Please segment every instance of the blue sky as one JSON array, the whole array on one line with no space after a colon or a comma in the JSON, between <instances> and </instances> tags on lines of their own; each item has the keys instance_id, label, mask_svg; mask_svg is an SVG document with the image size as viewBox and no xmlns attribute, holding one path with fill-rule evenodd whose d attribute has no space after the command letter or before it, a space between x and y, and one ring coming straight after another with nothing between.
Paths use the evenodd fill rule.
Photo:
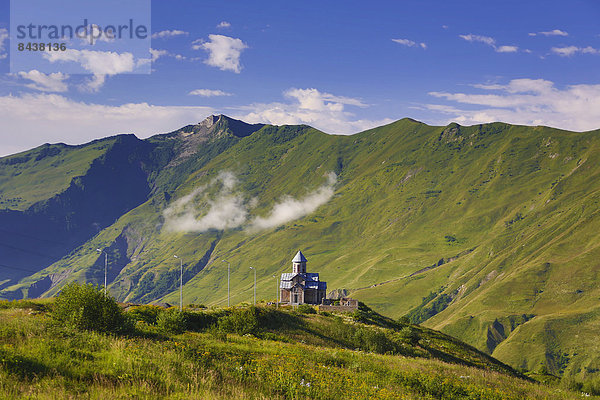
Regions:
<instances>
[{"instance_id":1,"label":"blue sky","mask_svg":"<svg viewBox=\"0 0 600 400\"><path fill-rule=\"evenodd\" d=\"M98 63L88 69L89 75L34 70L9 72L9 1L0 0L0 156L50 142L82 143L97 137L130 132L142 137L173 130L185 124L198 122L211 113L222 113L252 122L310 124L329 133L349 134L406 117L441 126L453 120L466 125L499 120L512 123L553 126L580 131L600 128L600 2L592 0L568 1L325 1L209 1L173 0L152 2L152 74L132 74L132 67L118 54L98 47ZM73 61L86 65L83 55Z\"/></svg>"}]
</instances>

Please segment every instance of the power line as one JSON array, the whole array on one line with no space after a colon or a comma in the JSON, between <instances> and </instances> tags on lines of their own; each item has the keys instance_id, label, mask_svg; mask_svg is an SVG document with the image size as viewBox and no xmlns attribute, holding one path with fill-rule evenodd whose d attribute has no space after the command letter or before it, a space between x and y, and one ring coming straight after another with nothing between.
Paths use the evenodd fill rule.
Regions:
<instances>
[{"instance_id":1,"label":"power line","mask_svg":"<svg viewBox=\"0 0 600 400\"><path fill-rule=\"evenodd\" d=\"M0 246L23 252L29 254L54 260L58 257L56 256L52 256L25 249L15 246L9 245L4 243L0 243Z\"/></svg>"},{"instance_id":2,"label":"power line","mask_svg":"<svg viewBox=\"0 0 600 400\"><path fill-rule=\"evenodd\" d=\"M35 271L23 268L16 267L10 266L4 264L0 264L0 267L10 269L23 271L27 272L36 273L40 271Z\"/></svg>"},{"instance_id":3,"label":"power line","mask_svg":"<svg viewBox=\"0 0 600 400\"><path fill-rule=\"evenodd\" d=\"M18 232L6 230L7 229L0 228L0 231L13 235L21 236L22 237L39 241L41 241L55 244L66 245L70 245L66 243L43 238L36 237Z\"/></svg>"}]
</instances>

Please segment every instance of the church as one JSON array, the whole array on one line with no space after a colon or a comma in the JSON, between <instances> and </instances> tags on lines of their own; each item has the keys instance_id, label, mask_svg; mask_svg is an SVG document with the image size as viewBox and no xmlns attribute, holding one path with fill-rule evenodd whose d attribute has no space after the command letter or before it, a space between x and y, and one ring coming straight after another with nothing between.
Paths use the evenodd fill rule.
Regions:
<instances>
[{"instance_id":1,"label":"church","mask_svg":"<svg viewBox=\"0 0 600 400\"><path fill-rule=\"evenodd\" d=\"M292 273L282 273L280 282L281 302L293 305L302 304L321 304L326 297L326 291L327 287L326 282L319 281L319 273L306 273L306 266L307 260L300 250L292 261Z\"/></svg>"}]
</instances>

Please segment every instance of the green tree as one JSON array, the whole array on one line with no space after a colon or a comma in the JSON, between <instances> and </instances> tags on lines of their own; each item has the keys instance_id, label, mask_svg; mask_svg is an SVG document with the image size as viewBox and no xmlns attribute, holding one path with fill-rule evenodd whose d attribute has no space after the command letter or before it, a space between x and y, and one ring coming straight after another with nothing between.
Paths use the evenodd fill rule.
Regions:
<instances>
[{"instance_id":1,"label":"green tree","mask_svg":"<svg viewBox=\"0 0 600 400\"><path fill-rule=\"evenodd\" d=\"M90 330L102 332L123 333L130 331L132 327L131 321L126 317L121 308L113 298L105 294L101 288L92 284L80 284L75 282L65 286L57 297L53 308L52 315L53 319L58 322L67 326L82 330Z\"/></svg>"}]
</instances>

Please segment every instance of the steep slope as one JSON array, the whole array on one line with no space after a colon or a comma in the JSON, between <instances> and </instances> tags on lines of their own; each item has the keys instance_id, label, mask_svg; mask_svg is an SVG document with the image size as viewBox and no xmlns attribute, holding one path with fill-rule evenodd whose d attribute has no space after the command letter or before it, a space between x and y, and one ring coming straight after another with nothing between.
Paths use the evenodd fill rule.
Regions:
<instances>
[{"instance_id":1,"label":"steep slope","mask_svg":"<svg viewBox=\"0 0 600 400\"><path fill-rule=\"evenodd\" d=\"M55 278L69 270L69 279L103 282L103 260L94 249L107 247L110 261L109 290L121 300L178 302L179 262L183 262L184 299L186 303L225 304L227 300L227 268L224 259L231 263L231 299L234 304L252 300L253 267L257 267L257 291L259 299L273 300L277 283L273 275L289 270L289 262L299 247L309 257L308 269L319 272L330 289L346 289L351 295L374 305L377 310L397 318L407 314L414 320L458 337L516 367L586 377L600 372L595 340L598 334L598 272L600 222L598 216L599 131L576 133L544 127L525 127L498 123L464 127L455 124L436 128L408 119L350 136L330 136L306 126L235 126L222 116L145 141L152 147L147 161L149 192L143 202L56 263L6 289L1 295L31 291L44 296L56 294L64 280Z\"/></svg>"},{"instance_id":2,"label":"steep slope","mask_svg":"<svg viewBox=\"0 0 600 400\"><path fill-rule=\"evenodd\" d=\"M65 146L45 146L20 155L2 159L4 176L8 175L7 170L11 170L16 179L6 179L1 194L12 193L22 187L24 192L14 209L0 210L0 245L3 250L2 262L8 272L5 276L10 280L4 284L46 267L59 260L76 247L86 242L100 230L112 224L119 216L142 203L149 192L145 171L141 162L147 155L149 145L131 135L123 135L75 148L69 148ZM37 286L37 295L44 292L43 286ZM54 175L50 173L55 164L57 169ZM65 185L66 177L70 184Z\"/></svg>"},{"instance_id":3,"label":"steep slope","mask_svg":"<svg viewBox=\"0 0 600 400\"><path fill-rule=\"evenodd\" d=\"M8 288L1 293L8 298L21 298L24 294L21 286L9 287L17 281L47 267L60 260L114 222L124 214L147 201L151 194L160 193L161 197L154 197L154 201L167 201L170 191L178 185L177 178L185 176L187 170L195 170L213 156L220 153L254 129L258 129L263 125L251 125L222 116L214 116L197 125L191 125L166 135L160 135L146 141L138 139L133 135L123 135L95 141L83 146L45 145L30 151L0 159L0 199L4 208L0 210L0 247L2 251L0 288ZM73 268L69 267L50 274L45 273L43 279L29 279L28 297L37 297L71 276ZM193 157L201 149L204 157ZM232 127L240 131L233 134ZM164 171L170 172L166 179Z\"/></svg>"}]
</instances>

